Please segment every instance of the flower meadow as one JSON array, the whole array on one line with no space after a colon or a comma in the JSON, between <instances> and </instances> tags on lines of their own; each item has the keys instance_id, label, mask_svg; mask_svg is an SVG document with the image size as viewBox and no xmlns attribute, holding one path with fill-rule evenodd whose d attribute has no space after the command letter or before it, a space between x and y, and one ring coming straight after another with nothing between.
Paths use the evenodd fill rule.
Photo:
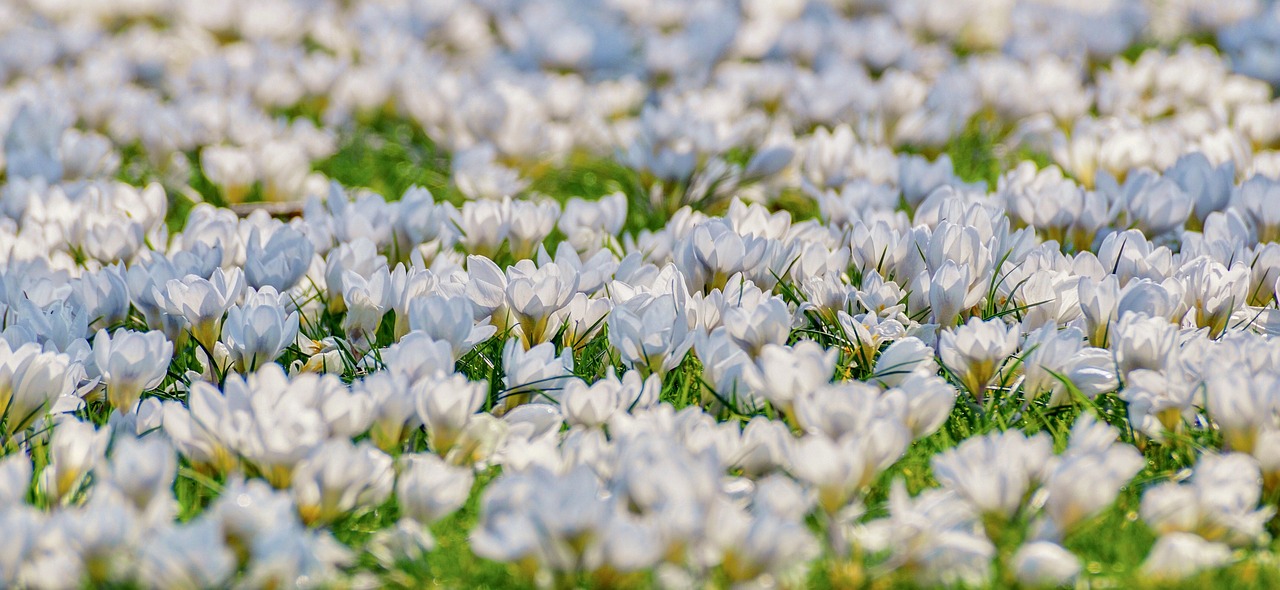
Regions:
<instances>
[{"instance_id":1,"label":"flower meadow","mask_svg":"<svg viewBox=\"0 0 1280 590\"><path fill-rule=\"evenodd\" d=\"M1280 309L1280 5L1254 0L220 0L8 0L0 11L0 588L893 588L916 587L1280 588Z\"/></svg>"}]
</instances>

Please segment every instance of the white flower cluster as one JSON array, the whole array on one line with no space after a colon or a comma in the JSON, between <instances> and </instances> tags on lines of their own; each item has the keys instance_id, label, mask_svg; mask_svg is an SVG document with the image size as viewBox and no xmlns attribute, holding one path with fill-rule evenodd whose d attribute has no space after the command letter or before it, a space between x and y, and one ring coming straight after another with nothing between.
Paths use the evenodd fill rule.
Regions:
<instances>
[{"instance_id":1,"label":"white flower cluster","mask_svg":"<svg viewBox=\"0 0 1280 590\"><path fill-rule=\"evenodd\" d=\"M380 586L419 573L445 528L468 526L465 550L545 586L806 587L819 575L836 587L887 575L909 584L1058 586L1099 574L1172 580L1242 561L1273 568L1280 484L1280 104L1280 5L1254 1L854 0L118 1L29 0L0 7L0 587L142 586L159 588ZM355 134L394 144L383 122L403 121L447 154L448 183L389 195L344 186L321 167ZM601 195L541 194L536 180L582 160L607 160L632 182ZM1086 541L1124 529L1156 536L1126 572L1085 570ZM984 180L957 171L961 145L993 143ZM294 216L203 202L297 202Z\"/></svg>"}]
</instances>

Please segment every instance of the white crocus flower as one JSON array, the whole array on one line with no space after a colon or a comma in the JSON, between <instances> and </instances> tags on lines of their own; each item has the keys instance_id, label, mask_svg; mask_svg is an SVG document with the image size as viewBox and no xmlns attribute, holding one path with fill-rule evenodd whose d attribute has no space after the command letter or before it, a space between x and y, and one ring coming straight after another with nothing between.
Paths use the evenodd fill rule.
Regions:
<instances>
[{"instance_id":1,"label":"white crocus flower","mask_svg":"<svg viewBox=\"0 0 1280 590\"><path fill-rule=\"evenodd\" d=\"M1159 534L1192 533L1208 541L1237 546L1247 545L1265 537L1265 524L1274 514L1275 508L1270 506L1259 508L1262 478L1257 462L1250 456L1238 453L1220 455L1204 455L1199 461L1189 482L1181 484L1170 482L1161 484L1146 491L1143 496L1140 512L1143 519Z\"/></svg>"},{"instance_id":2,"label":"white crocus flower","mask_svg":"<svg viewBox=\"0 0 1280 590\"><path fill-rule=\"evenodd\" d=\"M297 310L290 313L288 299L269 286L257 290L249 289L242 304L230 307L222 328L222 338L237 371L243 373L252 372L262 365L274 361L289 346L297 340L299 319Z\"/></svg>"},{"instance_id":3,"label":"white crocus flower","mask_svg":"<svg viewBox=\"0 0 1280 590\"><path fill-rule=\"evenodd\" d=\"M319 446L294 469L291 485L300 515L304 523L311 525L327 523L352 511L377 507L391 495L394 482L393 459L367 442L355 444L345 440L332 440Z\"/></svg>"},{"instance_id":4,"label":"white crocus flower","mask_svg":"<svg viewBox=\"0 0 1280 590\"><path fill-rule=\"evenodd\" d=\"M138 552L138 576L141 583L155 587L186 588L215 587L223 584L234 574L236 566L236 556L225 540L218 522L211 518L197 518L188 523L165 526L145 537Z\"/></svg>"},{"instance_id":5,"label":"white crocus flower","mask_svg":"<svg viewBox=\"0 0 1280 590\"><path fill-rule=\"evenodd\" d=\"M722 321L728 335L753 358L759 356L763 348L768 345L785 345L792 328L792 314L782 297L770 297L753 306L733 306L724 310Z\"/></svg>"},{"instance_id":6,"label":"white crocus flower","mask_svg":"<svg viewBox=\"0 0 1280 590\"><path fill-rule=\"evenodd\" d=\"M114 409L124 413L131 413L145 390L157 388L168 373L170 361L173 357L173 344L159 331L148 331L144 333L126 330L117 330L109 338L105 330L99 330L93 341L93 360L106 383L106 398Z\"/></svg>"},{"instance_id":7,"label":"white crocus flower","mask_svg":"<svg viewBox=\"0 0 1280 590\"><path fill-rule=\"evenodd\" d=\"M1224 566L1231 561L1231 548L1223 543L1209 541L1194 534L1179 532L1174 532L1160 536L1141 566L1141 572L1150 579L1157 580L1174 581L1186 578L1200 571Z\"/></svg>"},{"instance_id":8,"label":"white crocus flower","mask_svg":"<svg viewBox=\"0 0 1280 590\"><path fill-rule=\"evenodd\" d=\"M1069 585L1078 577L1081 567L1079 559L1069 551L1060 545L1049 541L1032 541L1020 547L1013 557L1013 568L1019 583L1028 587L1060 587Z\"/></svg>"},{"instance_id":9,"label":"white crocus flower","mask_svg":"<svg viewBox=\"0 0 1280 590\"><path fill-rule=\"evenodd\" d=\"M1029 438L1016 431L1007 432L972 438L933 457L931 462L935 477L945 488L956 492L984 516L994 516L1007 520L1013 517L1023 508L1033 487L1038 484L1038 474L1052 453L1052 440L1043 433Z\"/></svg>"},{"instance_id":10,"label":"white crocus flower","mask_svg":"<svg viewBox=\"0 0 1280 590\"><path fill-rule=\"evenodd\" d=\"M682 361L694 342L694 334L690 331L685 304L678 294L664 294L656 296L647 294L637 294L632 298L616 303L607 320L609 342L618 353L623 363L646 374L655 373L661 375L675 368Z\"/></svg>"},{"instance_id":11,"label":"white crocus flower","mask_svg":"<svg viewBox=\"0 0 1280 590\"><path fill-rule=\"evenodd\" d=\"M434 340L446 342L451 346L454 358L460 358L481 342L494 335L497 330L493 325L477 325L474 319L474 306L470 300L463 296L449 296L437 294L430 294L412 299L408 308L408 324L411 330L422 332Z\"/></svg>"},{"instance_id":12,"label":"white crocus flower","mask_svg":"<svg viewBox=\"0 0 1280 590\"><path fill-rule=\"evenodd\" d=\"M163 500L173 503L171 490L177 471L177 456L173 447L165 438L157 434L138 439L127 436L119 437L112 444L111 455L106 464L106 484L117 489L143 514L158 501ZM171 518L166 513L164 518Z\"/></svg>"},{"instance_id":13,"label":"white crocus flower","mask_svg":"<svg viewBox=\"0 0 1280 590\"><path fill-rule=\"evenodd\" d=\"M429 444L432 450L443 457L452 449L470 422L486 401L488 392L484 383L469 381L459 373L446 378L424 381L415 388L417 417L426 426Z\"/></svg>"},{"instance_id":14,"label":"white crocus flower","mask_svg":"<svg viewBox=\"0 0 1280 590\"><path fill-rule=\"evenodd\" d=\"M470 468L460 467L448 464L436 454L415 454L401 456L399 474L395 486L395 497L402 516L409 518L423 525L429 525L447 516L462 507L471 493L474 477Z\"/></svg>"},{"instance_id":15,"label":"white crocus flower","mask_svg":"<svg viewBox=\"0 0 1280 590\"><path fill-rule=\"evenodd\" d=\"M522 342L529 348L549 340L560 327L549 324L554 314L566 306L577 291L579 282L578 274L553 262L537 267L532 261L522 260L508 270L508 277L505 287L507 307L519 325Z\"/></svg>"},{"instance_id":16,"label":"white crocus flower","mask_svg":"<svg viewBox=\"0 0 1280 590\"><path fill-rule=\"evenodd\" d=\"M302 232L288 225L283 225L274 230L265 240L256 228L250 235L246 250L245 276L249 286L258 289L269 286L280 292L287 292L299 283L310 268L314 254L314 245Z\"/></svg>"},{"instance_id":17,"label":"white crocus flower","mask_svg":"<svg viewBox=\"0 0 1280 590\"><path fill-rule=\"evenodd\" d=\"M39 487L53 505L66 498L80 486L86 476L101 462L104 457L110 434L106 429L97 430L93 424L72 419L67 419L55 427L49 443L49 465L40 473Z\"/></svg>"},{"instance_id":18,"label":"white crocus flower","mask_svg":"<svg viewBox=\"0 0 1280 590\"><path fill-rule=\"evenodd\" d=\"M4 419L6 439L25 430L52 408L55 402L62 396L71 394L75 385L71 369L70 359L67 355L53 352L42 352L39 345L31 342L12 349L7 341L0 339L0 415Z\"/></svg>"},{"instance_id":19,"label":"white crocus flower","mask_svg":"<svg viewBox=\"0 0 1280 590\"><path fill-rule=\"evenodd\" d=\"M953 330L946 330L939 334L938 353L944 366L954 374L977 401L981 402L987 390L1005 362L1017 350L1018 324L1009 324L999 318L984 321L977 318L971 318L967 323Z\"/></svg>"},{"instance_id":20,"label":"white crocus flower","mask_svg":"<svg viewBox=\"0 0 1280 590\"><path fill-rule=\"evenodd\" d=\"M239 268L228 271L218 268L208 280L195 275L187 275L180 279L169 280L164 286L164 290L155 295L156 300L162 303L166 313L183 317L189 325L192 337L207 350L213 350L221 332L223 318L227 311L241 296L245 287L244 273Z\"/></svg>"}]
</instances>

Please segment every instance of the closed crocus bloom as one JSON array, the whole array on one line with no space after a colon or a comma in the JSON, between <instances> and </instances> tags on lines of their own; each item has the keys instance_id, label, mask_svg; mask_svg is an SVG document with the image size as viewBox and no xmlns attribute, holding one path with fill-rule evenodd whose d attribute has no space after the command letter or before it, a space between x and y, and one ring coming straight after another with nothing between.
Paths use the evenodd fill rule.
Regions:
<instances>
[{"instance_id":1,"label":"closed crocus bloom","mask_svg":"<svg viewBox=\"0 0 1280 590\"><path fill-rule=\"evenodd\" d=\"M60 396L71 394L75 385L74 375L70 373L71 361L67 355L53 352L42 352L39 345L32 343L25 344L14 349L10 347L7 341L0 339L0 416L4 416L6 438L26 429L49 410Z\"/></svg>"},{"instance_id":2,"label":"closed crocus bloom","mask_svg":"<svg viewBox=\"0 0 1280 590\"><path fill-rule=\"evenodd\" d=\"M1013 568L1019 584L1029 587L1058 587L1070 585L1079 574L1081 567L1077 557L1061 545L1048 541L1032 541L1020 547L1013 557Z\"/></svg>"},{"instance_id":3,"label":"closed crocus bloom","mask_svg":"<svg viewBox=\"0 0 1280 590\"><path fill-rule=\"evenodd\" d=\"M1235 189L1232 199L1232 205L1243 211L1254 225L1260 243L1273 242L1280 242L1280 182L1260 174L1250 178Z\"/></svg>"},{"instance_id":4,"label":"closed crocus bloom","mask_svg":"<svg viewBox=\"0 0 1280 590\"><path fill-rule=\"evenodd\" d=\"M506 300L507 276L497 264L487 257L471 255L467 257L467 277L465 293L475 306L477 316L491 315L492 323L501 331L509 327L511 319Z\"/></svg>"},{"instance_id":5,"label":"closed crocus bloom","mask_svg":"<svg viewBox=\"0 0 1280 590\"><path fill-rule=\"evenodd\" d=\"M1110 270L1120 284L1125 285L1134 279L1145 278L1160 280L1168 275L1172 260L1172 254L1168 248L1154 246L1139 230L1127 230L1108 234L1099 247L1097 257L1103 268Z\"/></svg>"},{"instance_id":6,"label":"closed crocus bloom","mask_svg":"<svg viewBox=\"0 0 1280 590\"><path fill-rule=\"evenodd\" d=\"M936 272L949 262L961 266L969 271L969 284L960 309L967 309L977 305L988 290L990 277L994 264L993 254L988 244L991 229L988 225L984 231L975 226L958 224L949 221L940 222L929 239L927 249L924 254L928 269Z\"/></svg>"},{"instance_id":7,"label":"closed crocus bloom","mask_svg":"<svg viewBox=\"0 0 1280 590\"><path fill-rule=\"evenodd\" d=\"M455 357L460 358L472 349L477 344L489 338L496 332L496 327L489 325L476 325L474 306L470 300L464 296L449 296L437 294L430 294L412 299L408 307L409 326L411 330L424 333L434 340L449 343Z\"/></svg>"},{"instance_id":8,"label":"closed crocus bloom","mask_svg":"<svg viewBox=\"0 0 1280 590\"><path fill-rule=\"evenodd\" d=\"M100 329L121 323L129 313L129 294L123 267L116 264L93 273L85 273L73 285L75 294L83 304L89 317L91 329Z\"/></svg>"},{"instance_id":9,"label":"closed crocus bloom","mask_svg":"<svg viewBox=\"0 0 1280 590\"><path fill-rule=\"evenodd\" d=\"M420 426L421 420L416 413L416 396L409 379L404 375L389 371L381 371L370 374L352 385L353 393L358 393L369 400L371 412L369 429L370 439L381 449L389 453L396 453L401 448L412 427Z\"/></svg>"},{"instance_id":10,"label":"closed crocus bloom","mask_svg":"<svg viewBox=\"0 0 1280 590\"><path fill-rule=\"evenodd\" d=\"M851 265L865 273L874 270L884 276L891 276L895 273L904 274L907 269L898 269L899 264L906 259L911 251L915 250L913 242L916 236L913 231L904 236L894 229L885 221L869 224L861 220L855 220L851 229ZM911 260L919 261L918 255ZM914 272L922 270L918 267ZM921 230L927 232L927 227Z\"/></svg>"},{"instance_id":11,"label":"closed crocus bloom","mask_svg":"<svg viewBox=\"0 0 1280 590\"><path fill-rule=\"evenodd\" d=\"M231 146L209 146L200 151L200 162L202 171L211 182L222 190L223 197L229 202L236 203L243 200L257 178L257 172L251 154L246 150Z\"/></svg>"},{"instance_id":12,"label":"closed crocus bloom","mask_svg":"<svg viewBox=\"0 0 1280 590\"><path fill-rule=\"evenodd\" d=\"M1142 313L1148 316L1168 319L1174 323L1180 314L1185 314L1186 310L1182 294L1183 289L1176 283L1169 282L1159 283L1146 279L1137 279L1126 285L1120 292L1120 297L1115 309L1115 317L1119 318L1131 313Z\"/></svg>"},{"instance_id":13,"label":"closed crocus bloom","mask_svg":"<svg viewBox=\"0 0 1280 590\"><path fill-rule=\"evenodd\" d=\"M1248 304L1259 307L1265 306L1272 301L1276 300L1277 284L1280 284L1280 243L1266 243L1258 246L1247 259L1251 261L1251 278L1248 293Z\"/></svg>"},{"instance_id":14,"label":"closed crocus bloom","mask_svg":"<svg viewBox=\"0 0 1280 590\"><path fill-rule=\"evenodd\" d=\"M71 419L62 422L55 427L49 443L49 464L40 475L40 488L47 496L52 504L56 504L78 488L86 476L102 459L105 453L110 434L107 430L96 430L93 424Z\"/></svg>"},{"instance_id":15,"label":"closed crocus bloom","mask_svg":"<svg viewBox=\"0 0 1280 590\"><path fill-rule=\"evenodd\" d=\"M1006 324L1000 317L984 321L978 318L971 318L967 323L953 330L942 331L939 335L939 354L943 365L955 374L974 397L980 402L1000 367L1017 350L1018 324Z\"/></svg>"},{"instance_id":16,"label":"closed crocus bloom","mask_svg":"<svg viewBox=\"0 0 1280 590\"><path fill-rule=\"evenodd\" d=\"M259 367L276 359L285 349L296 341L299 327L299 317L296 311L287 314L289 302L272 287L268 286L255 291L250 289L243 304L232 306L228 312L222 328L222 337L237 371L243 373L252 372Z\"/></svg>"},{"instance_id":17,"label":"closed crocus bloom","mask_svg":"<svg viewBox=\"0 0 1280 590\"><path fill-rule=\"evenodd\" d=\"M289 225L284 225L274 230L264 244L261 234L255 229L250 235L246 249L245 276L249 286L258 289L269 286L280 292L288 291L298 284L310 267L314 253L314 245L306 235Z\"/></svg>"},{"instance_id":18,"label":"closed crocus bloom","mask_svg":"<svg viewBox=\"0 0 1280 590\"><path fill-rule=\"evenodd\" d=\"M124 436L116 439L111 446L111 455L107 462L106 480L137 508L139 512L146 513L153 502L162 499L172 500L171 491L177 471L177 456L171 444L163 436L151 435L140 439Z\"/></svg>"},{"instance_id":19,"label":"closed crocus bloom","mask_svg":"<svg viewBox=\"0 0 1280 590\"><path fill-rule=\"evenodd\" d=\"M582 293L577 293L570 300L558 317L564 317L564 330L560 337L563 345L579 350L593 340L605 325L607 316L612 308L612 301L606 297L592 298Z\"/></svg>"},{"instance_id":20,"label":"closed crocus bloom","mask_svg":"<svg viewBox=\"0 0 1280 590\"><path fill-rule=\"evenodd\" d=\"M527 350L514 338L505 345L503 353L503 366L506 371L503 382L506 388L502 394L499 406L500 410L507 410L521 404L532 400L535 395L539 394L555 399L561 387L573 374L574 361L571 349L566 348L557 356L553 344L549 342L537 345Z\"/></svg>"},{"instance_id":21,"label":"closed crocus bloom","mask_svg":"<svg viewBox=\"0 0 1280 590\"><path fill-rule=\"evenodd\" d=\"M293 470L292 487L302 521L310 525L324 524L355 510L377 507L391 495L394 482L393 459L366 441L354 444L346 440L332 440L319 446Z\"/></svg>"},{"instance_id":22,"label":"closed crocus bloom","mask_svg":"<svg viewBox=\"0 0 1280 590\"><path fill-rule=\"evenodd\" d=\"M372 354L365 359L376 362L379 358L388 371L405 376L412 383L417 383L427 378L439 378L453 373L455 361L450 343L434 340L422 332L409 332L397 343Z\"/></svg>"},{"instance_id":23,"label":"closed crocus bloom","mask_svg":"<svg viewBox=\"0 0 1280 590\"><path fill-rule=\"evenodd\" d=\"M1117 308L1120 295L1120 288L1115 275L1108 275L1098 282L1086 280L1080 281L1077 286L1077 293L1087 328L1087 337L1094 346L1105 347L1108 343L1112 320L1116 318Z\"/></svg>"},{"instance_id":24,"label":"closed crocus bloom","mask_svg":"<svg viewBox=\"0 0 1280 590\"><path fill-rule=\"evenodd\" d=\"M103 379L107 384L107 398L112 407L125 414L132 413L144 391L155 388L160 385L166 375L173 352L173 346L160 331L142 333L121 329L108 337L106 330L100 330L95 337L93 344L94 360Z\"/></svg>"},{"instance_id":25,"label":"closed crocus bloom","mask_svg":"<svg viewBox=\"0 0 1280 590\"><path fill-rule=\"evenodd\" d=\"M894 342L884 349L877 358L873 375L874 380L885 387L897 387L916 372L935 373L938 367L934 357L934 350L918 338L911 336Z\"/></svg>"},{"instance_id":26,"label":"closed crocus bloom","mask_svg":"<svg viewBox=\"0 0 1280 590\"><path fill-rule=\"evenodd\" d=\"M161 301L167 313L181 316L188 322L192 336L207 350L213 350L220 334L223 317L229 308L240 298L245 286L243 271L236 269L225 271L219 267L208 280L192 275L187 275L181 279L171 280L165 283L164 290L155 297Z\"/></svg>"},{"instance_id":27,"label":"closed crocus bloom","mask_svg":"<svg viewBox=\"0 0 1280 590\"><path fill-rule=\"evenodd\" d=\"M453 466L435 454L411 454L400 457L400 468L395 487L395 497L402 516L409 518L423 525L429 525L460 509L470 495L474 481L474 476L470 468Z\"/></svg>"},{"instance_id":28,"label":"closed crocus bloom","mask_svg":"<svg viewBox=\"0 0 1280 590\"><path fill-rule=\"evenodd\" d=\"M970 285L970 272L968 266L961 266L948 259L934 274L928 285L928 297L933 316L933 322L945 327L953 326L965 308L964 305Z\"/></svg>"},{"instance_id":29,"label":"closed crocus bloom","mask_svg":"<svg viewBox=\"0 0 1280 590\"><path fill-rule=\"evenodd\" d=\"M418 417L427 429L428 441L432 450L441 456L445 455L451 450L467 425L483 405L487 398L487 389L484 383L467 381L465 377L458 373L445 379L424 382L416 388L416 405Z\"/></svg>"},{"instance_id":30,"label":"closed crocus bloom","mask_svg":"<svg viewBox=\"0 0 1280 590\"><path fill-rule=\"evenodd\" d=\"M1193 212L1196 219L1203 223L1210 213L1221 210L1227 206L1234 188L1235 170L1234 162L1229 161L1215 167L1202 153L1193 152L1180 157L1170 169L1166 170L1165 176L1177 184L1194 201Z\"/></svg>"},{"instance_id":31,"label":"closed crocus bloom","mask_svg":"<svg viewBox=\"0 0 1280 590\"><path fill-rule=\"evenodd\" d=\"M1164 319L1150 317L1140 313L1132 313L1124 316L1115 326L1110 337L1112 349L1115 353L1118 366L1122 375L1127 379L1131 372L1141 369L1162 371L1168 363L1177 338L1177 328Z\"/></svg>"},{"instance_id":32,"label":"closed crocus bloom","mask_svg":"<svg viewBox=\"0 0 1280 590\"><path fill-rule=\"evenodd\" d=\"M346 307L347 313L343 320L343 328L347 337L360 351L367 351L371 346L383 317L392 304L391 277L386 268L382 267L367 277L348 270L343 276L343 297Z\"/></svg>"},{"instance_id":33,"label":"closed crocus bloom","mask_svg":"<svg viewBox=\"0 0 1280 590\"><path fill-rule=\"evenodd\" d=\"M486 200L475 200L465 202L454 222L462 232L461 245L469 252L475 255L491 258L497 254L503 242L507 239L511 225L511 199L504 199L500 201Z\"/></svg>"},{"instance_id":34,"label":"closed crocus bloom","mask_svg":"<svg viewBox=\"0 0 1280 590\"><path fill-rule=\"evenodd\" d=\"M945 423L955 405L958 390L948 382L931 371L918 369L910 374L897 386L885 392L883 396L884 403L888 405L905 404L904 424L911 433L913 440L918 440L934 433ZM904 401L900 402L894 398L899 398Z\"/></svg>"},{"instance_id":35,"label":"closed crocus bloom","mask_svg":"<svg viewBox=\"0 0 1280 590\"><path fill-rule=\"evenodd\" d=\"M512 255L518 260L532 257L537 248L555 227L556 221L560 214L560 207L555 201L547 200L536 202L519 200L511 202L510 219L508 238Z\"/></svg>"},{"instance_id":36,"label":"closed crocus bloom","mask_svg":"<svg viewBox=\"0 0 1280 590\"><path fill-rule=\"evenodd\" d=\"M1123 198L1132 224L1151 238L1183 226L1195 205L1184 190L1171 180L1147 173L1131 175L1125 181Z\"/></svg>"},{"instance_id":37,"label":"closed crocus bloom","mask_svg":"<svg viewBox=\"0 0 1280 590\"><path fill-rule=\"evenodd\" d=\"M742 307L730 307L724 311L723 324L728 336L732 339L752 357L757 357L766 345L782 345L786 342L792 328L792 315L785 301L779 296L766 299L750 308Z\"/></svg>"},{"instance_id":38,"label":"closed crocus bloom","mask_svg":"<svg viewBox=\"0 0 1280 590\"><path fill-rule=\"evenodd\" d=\"M350 271L366 279L372 277L380 271L387 272L387 259L378 253L376 244L367 238L360 237L350 242L342 243L328 253L325 265L325 282L326 302L330 312L337 313L348 309L344 298L346 290L345 283L345 273Z\"/></svg>"},{"instance_id":39,"label":"closed crocus bloom","mask_svg":"<svg viewBox=\"0 0 1280 590\"><path fill-rule=\"evenodd\" d=\"M1085 347L1078 351L1067 360L1062 373L1075 389L1087 398L1092 399L1103 393L1115 391L1120 384L1115 368L1114 358L1109 350L1092 347ZM1068 390L1065 384L1060 382L1053 387L1048 403L1052 407L1069 404L1073 401L1068 394Z\"/></svg>"},{"instance_id":40,"label":"closed crocus bloom","mask_svg":"<svg viewBox=\"0 0 1280 590\"><path fill-rule=\"evenodd\" d=\"M1259 436L1266 430L1275 428L1275 416L1280 407L1277 403L1276 392L1280 385L1274 374L1254 374L1246 368L1238 365L1234 367L1227 366L1210 376L1205 384L1208 413L1221 432L1226 449L1252 454L1257 447Z\"/></svg>"}]
</instances>

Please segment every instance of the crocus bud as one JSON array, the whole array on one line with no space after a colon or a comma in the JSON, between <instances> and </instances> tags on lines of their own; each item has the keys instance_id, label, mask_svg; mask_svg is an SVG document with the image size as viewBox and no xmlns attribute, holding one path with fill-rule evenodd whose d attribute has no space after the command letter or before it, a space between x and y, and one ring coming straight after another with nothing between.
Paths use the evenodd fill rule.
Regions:
<instances>
[{"instance_id":1,"label":"crocus bud","mask_svg":"<svg viewBox=\"0 0 1280 590\"><path fill-rule=\"evenodd\" d=\"M280 292L285 292L297 285L310 267L314 253L314 246L308 237L290 226L286 225L275 230L264 244L259 232L255 230L251 233L246 250L245 276L249 286L258 289L269 286Z\"/></svg>"},{"instance_id":2,"label":"crocus bud","mask_svg":"<svg viewBox=\"0 0 1280 590\"><path fill-rule=\"evenodd\" d=\"M932 281L928 286L929 301L935 323L945 327L954 325L960 314L964 309L965 298L968 292L970 281L970 273L968 267L958 265L948 259L934 274Z\"/></svg>"}]
</instances>

